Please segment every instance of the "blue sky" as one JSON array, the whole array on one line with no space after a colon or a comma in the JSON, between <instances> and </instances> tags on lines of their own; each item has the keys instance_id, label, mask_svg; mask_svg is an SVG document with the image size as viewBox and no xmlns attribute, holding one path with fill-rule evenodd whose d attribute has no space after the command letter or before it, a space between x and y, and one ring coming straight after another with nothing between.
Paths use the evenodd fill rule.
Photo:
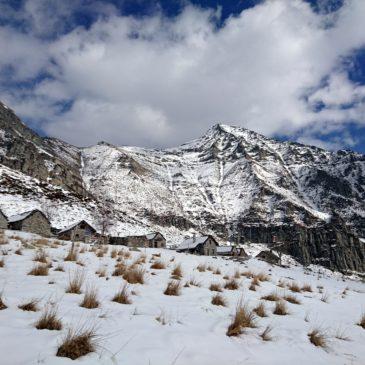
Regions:
<instances>
[{"instance_id":1,"label":"blue sky","mask_svg":"<svg viewBox=\"0 0 365 365\"><path fill-rule=\"evenodd\" d=\"M245 127L269 136L311 144L334 150L344 148L365 153L365 2L361 0L245 0L238 1L118 0L103 1L98 0L0 0L0 47L7 50L0 55L0 99L16 111L26 123L43 135L56 136L76 145L89 145L103 139L119 145L135 145L151 147L170 147L197 137L217 122Z\"/></svg>"}]
</instances>

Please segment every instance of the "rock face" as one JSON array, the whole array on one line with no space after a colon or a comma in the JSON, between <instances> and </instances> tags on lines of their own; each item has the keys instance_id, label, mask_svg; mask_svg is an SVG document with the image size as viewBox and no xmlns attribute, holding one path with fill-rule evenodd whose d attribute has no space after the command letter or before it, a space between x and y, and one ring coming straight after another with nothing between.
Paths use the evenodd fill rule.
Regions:
<instances>
[{"instance_id":1,"label":"rock face","mask_svg":"<svg viewBox=\"0 0 365 365\"><path fill-rule=\"evenodd\" d=\"M194 233L211 234L221 241L273 243L273 235L284 242L286 251L304 263L314 262L342 270L353 270L364 271L364 244L356 236L365 237L365 159L363 155L348 151L329 152L319 148L287 142L279 142L245 129L218 124L211 128L204 136L176 148L157 150L132 147L119 147L103 142L89 148L78 148L56 139L42 138L29 129L8 109L0 103L0 163L8 167L63 189L62 194L73 196L72 205L77 200L89 199L96 206L108 206L114 213L112 235L142 234L151 231L161 231L167 238L169 243L179 243L186 236ZM96 215L98 211L87 208Z\"/></svg>"}]
</instances>

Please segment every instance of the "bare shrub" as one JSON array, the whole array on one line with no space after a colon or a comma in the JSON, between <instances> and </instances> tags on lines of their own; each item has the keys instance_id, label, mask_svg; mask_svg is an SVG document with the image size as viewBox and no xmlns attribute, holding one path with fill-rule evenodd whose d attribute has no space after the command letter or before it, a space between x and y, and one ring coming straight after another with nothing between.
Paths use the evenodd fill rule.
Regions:
<instances>
[{"instance_id":1,"label":"bare shrub","mask_svg":"<svg viewBox=\"0 0 365 365\"><path fill-rule=\"evenodd\" d=\"M28 273L28 275L39 276L47 276L49 271L49 267L47 265L41 264L36 264Z\"/></svg>"},{"instance_id":2,"label":"bare shrub","mask_svg":"<svg viewBox=\"0 0 365 365\"><path fill-rule=\"evenodd\" d=\"M163 261L159 260L155 262L151 265L151 269L164 269L166 268L166 264Z\"/></svg>"},{"instance_id":3,"label":"bare shrub","mask_svg":"<svg viewBox=\"0 0 365 365\"><path fill-rule=\"evenodd\" d=\"M205 272L206 270L206 264L204 264L200 263L196 268L199 272Z\"/></svg>"},{"instance_id":4,"label":"bare shrub","mask_svg":"<svg viewBox=\"0 0 365 365\"><path fill-rule=\"evenodd\" d=\"M271 335L272 330L273 330L272 326L268 325L260 335L261 338L265 341L271 341L273 339Z\"/></svg>"},{"instance_id":5,"label":"bare shrub","mask_svg":"<svg viewBox=\"0 0 365 365\"><path fill-rule=\"evenodd\" d=\"M65 357L74 360L93 352L95 352L97 345L97 337L96 332L94 328L87 329L83 328L77 330L69 329L58 348L56 355L58 357Z\"/></svg>"},{"instance_id":6,"label":"bare shrub","mask_svg":"<svg viewBox=\"0 0 365 365\"><path fill-rule=\"evenodd\" d=\"M83 284L85 280L85 273L81 270L76 270L71 277L71 275L69 275L69 281L68 286L66 289L66 293L79 294L81 294L81 289Z\"/></svg>"},{"instance_id":7,"label":"bare shrub","mask_svg":"<svg viewBox=\"0 0 365 365\"><path fill-rule=\"evenodd\" d=\"M18 305L18 308L24 311L30 311L35 312L39 310L38 307L39 301L41 300L37 299L32 299L28 301L23 303L23 304Z\"/></svg>"},{"instance_id":8,"label":"bare shrub","mask_svg":"<svg viewBox=\"0 0 365 365\"><path fill-rule=\"evenodd\" d=\"M144 284L144 280L145 270L142 268L135 267L133 268L129 267L124 274L123 277L127 282L131 284L135 284L139 283L140 284Z\"/></svg>"},{"instance_id":9,"label":"bare shrub","mask_svg":"<svg viewBox=\"0 0 365 365\"><path fill-rule=\"evenodd\" d=\"M327 346L326 335L323 333L318 329L315 329L308 333L308 337L311 343L318 347L326 348Z\"/></svg>"},{"instance_id":10,"label":"bare shrub","mask_svg":"<svg viewBox=\"0 0 365 365\"><path fill-rule=\"evenodd\" d=\"M248 309L247 305L243 305L241 301L237 306L235 314L233 319L227 330L227 336L238 336L243 332L245 328L254 328L256 327L255 322L255 316L254 312Z\"/></svg>"},{"instance_id":11,"label":"bare shrub","mask_svg":"<svg viewBox=\"0 0 365 365\"><path fill-rule=\"evenodd\" d=\"M275 307L273 311L274 314L279 315L285 315L289 314L286 304L284 301L280 300L281 301L277 301Z\"/></svg>"},{"instance_id":12,"label":"bare shrub","mask_svg":"<svg viewBox=\"0 0 365 365\"><path fill-rule=\"evenodd\" d=\"M174 279L178 279L182 278L183 275L182 270L181 264L176 264L174 268L173 269L171 274Z\"/></svg>"},{"instance_id":13,"label":"bare shrub","mask_svg":"<svg viewBox=\"0 0 365 365\"><path fill-rule=\"evenodd\" d=\"M45 250L44 249L40 249L36 251L34 257L33 256L33 261L34 261L46 264L47 262L48 264L48 256Z\"/></svg>"},{"instance_id":14,"label":"bare shrub","mask_svg":"<svg viewBox=\"0 0 365 365\"><path fill-rule=\"evenodd\" d=\"M181 282L176 280L173 280L169 281L166 288L164 292L165 295L172 296L179 296L181 291Z\"/></svg>"},{"instance_id":15,"label":"bare shrub","mask_svg":"<svg viewBox=\"0 0 365 365\"><path fill-rule=\"evenodd\" d=\"M301 288L300 287L297 283L293 282L291 282L288 286L289 289L293 292L297 292L297 293L301 292Z\"/></svg>"},{"instance_id":16,"label":"bare shrub","mask_svg":"<svg viewBox=\"0 0 365 365\"><path fill-rule=\"evenodd\" d=\"M216 294L212 297L211 303L214 305L221 306L227 306L226 300L225 299L221 294L218 293Z\"/></svg>"},{"instance_id":17,"label":"bare shrub","mask_svg":"<svg viewBox=\"0 0 365 365\"><path fill-rule=\"evenodd\" d=\"M35 327L40 330L44 329L53 330L61 330L63 326L61 320L58 318L57 313L57 309L54 307L47 307L38 320L35 324Z\"/></svg>"},{"instance_id":18,"label":"bare shrub","mask_svg":"<svg viewBox=\"0 0 365 365\"><path fill-rule=\"evenodd\" d=\"M358 321L358 325L362 327L364 330L365 328L365 312L364 312L361 317L359 323Z\"/></svg>"},{"instance_id":19,"label":"bare shrub","mask_svg":"<svg viewBox=\"0 0 365 365\"><path fill-rule=\"evenodd\" d=\"M282 298L275 292L273 292L269 294L262 297L261 298L261 299L269 301L278 301Z\"/></svg>"},{"instance_id":20,"label":"bare shrub","mask_svg":"<svg viewBox=\"0 0 365 365\"><path fill-rule=\"evenodd\" d=\"M222 288L221 284L217 283L212 283L209 288L211 291L222 292Z\"/></svg>"},{"instance_id":21,"label":"bare shrub","mask_svg":"<svg viewBox=\"0 0 365 365\"><path fill-rule=\"evenodd\" d=\"M283 299L284 299L288 302L293 304L297 304L297 305L301 304L301 301L293 295L287 294L289 295L285 295Z\"/></svg>"},{"instance_id":22,"label":"bare shrub","mask_svg":"<svg viewBox=\"0 0 365 365\"><path fill-rule=\"evenodd\" d=\"M302 291L307 292L313 292L313 290L310 284L304 284L301 289Z\"/></svg>"},{"instance_id":23,"label":"bare shrub","mask_svg":"<svg viewBox=\"0 0 365 365\"><path fill-rule=\"evenodd\" d=\"M256 315L260 317L267 317L266 309L264 303L262 302L260 302L253 310Z\"/></svg>"},{"instance_id":24,"label":"bare shrub","mask_svg":"<svg viewBox=\"0 0 365 365\"><path fill-rule=\"evenodd\" d=\"M226 282L224 286L225 289L232 290L237 290L239 288L239 284L236 279L231 278L233 279L231 279L227 281Z\"/></svg>"},{"instance_id":25,"label":"bare shrub","mask_svg":"<svg viewBox=\"0 0 365 365\"><path fill-rule=\"evenodd\" d=\"M116 302L122 304L130 304L132 303L128 289L128 285L126 283L114 296L112 300L114 302Z\"/></svg>"},{"instance_id":26,"label":"bare shrub","mask_svg":"<svg viewBox=\"0 0 365 365\"><path fill-rule=\"evenodd\" d=\"M81 307L88 309L94 309L99 307L100 303L98 299L98 292L96 288L94 287L90 287L86 289L83 300L80 304Z\"/></svg>"}]
</instances>

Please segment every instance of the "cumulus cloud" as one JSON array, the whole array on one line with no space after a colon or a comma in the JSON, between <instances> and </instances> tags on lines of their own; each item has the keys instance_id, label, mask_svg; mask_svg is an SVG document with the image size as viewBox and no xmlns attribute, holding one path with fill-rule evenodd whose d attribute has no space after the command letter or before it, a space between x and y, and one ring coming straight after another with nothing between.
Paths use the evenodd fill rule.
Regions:
<instances>
[{"instance_id":1,"label":"cumulus cloud","mask_svg":"<svg viewBox=\"0 0 365 365\"><path fill-rule=\"evenodd\" d=\"M188 6L177 18L166 18L160 14L138 19L121 15L111 10L87 29L79 27L48 41L37 39L38 26L33 26L36 32L20 33L13 29L12 36L33 40L40 51L36 55L25 46L19 47L29 58L23 76L18 70L18 77L36 77L41 69L46 69L47 76L21 94L16 90L1 90L0 97L29 119L39 117L39 111L44 112L42 128L48 133L78 145L88 145L103 139L118 144L133 144L154 147L172 146L198 136L216 122L240 125L268 135L297 135L299 131L304 131L300 141L323 143L315 134L343 129L348 122L365 124L364 102L365 94L364 87L351 82L342 63L343 58L365 45L365 1L351 0L334 13L317 13L303 0L267 0L235 17L227 19L223 27L217 28L215 23L220 13ZM12 62L19 51L15 49L5 61L0 61L0 67ZM335 145L327 143L327 147L336 148L342 144L336 140ZM0 28L0 43L5 30Z\"/></svg>"}]
</instances>

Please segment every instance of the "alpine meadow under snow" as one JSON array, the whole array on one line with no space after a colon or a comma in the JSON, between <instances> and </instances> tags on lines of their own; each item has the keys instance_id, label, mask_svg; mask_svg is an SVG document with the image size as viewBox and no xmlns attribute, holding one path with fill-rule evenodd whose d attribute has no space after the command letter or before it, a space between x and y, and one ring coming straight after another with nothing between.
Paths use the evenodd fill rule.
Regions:
<instances>
[{"instance_id":1,"label":"alpine meadow under snow","mask_svg":"<svg viewBox=\"0 0 365 365\"><path fill-rule=\"evenodd\" d=\"M74 247L75 261L66 261L73 246L70 242L47 239L32 234L7 230L1 238L0 280L1 284L0 337L1 363L5 365L24 364L70 364L75 362L93 364L169 365L174 364L210 365L233 364L363 364L365 357L364 305L365 301L365 284L355 278L350 278L316 266L303 267L288 257L283 258L287 267L272 266L255 258L239 263L228 259L181 254L165 249L143 249L131 250L122 246L106 246L98 247L77 242ZM131 271L140 273L141 284L132 280ZM258 249L255 244L246 249L252 255ZM34 267L46 267L35 275Z\"/></svg>"}]
</instances>

